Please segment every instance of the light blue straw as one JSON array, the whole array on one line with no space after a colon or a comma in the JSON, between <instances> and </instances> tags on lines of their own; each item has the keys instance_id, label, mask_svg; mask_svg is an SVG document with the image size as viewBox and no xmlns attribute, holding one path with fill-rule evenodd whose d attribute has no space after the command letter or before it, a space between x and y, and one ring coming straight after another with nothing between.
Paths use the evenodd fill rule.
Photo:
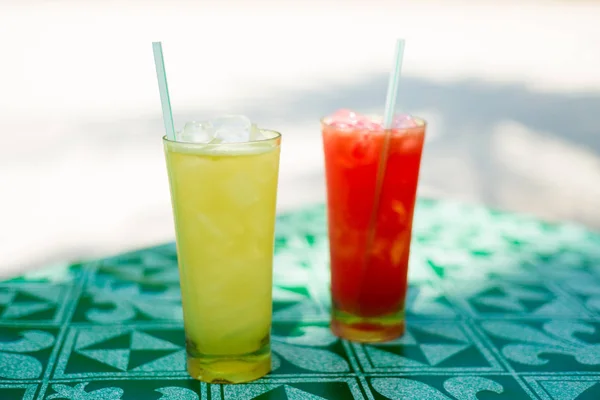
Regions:
<instances>
[{"instance_id":1,"label":"light blue straw","mask_svg":"<svg viewBox=\"0 0 600 400\"><path fill-rule=\"evenodd\" d=\"M376 182L373 205L367 233L367 238L366 249L361 270L362 276L360 282L364 280L370 260L369 256L374 242L377 218L379 211L380 201L383 181L385 176L389 149L390 138L393 126L393 121L402 62L405 42L404 39L398 39L396 43L396 49L393 69L390 75L384 113L384 138L377 169ZM363 291L359 291L359 301Z\"/></svg>"},{"instance_id":2,"label":"light blue straw","mask_svg":"<svg viewBox=\"0 0 600 400\"><path fill-rule=\"evenodd\" d=\"M164 124L167 137L170 140L175 141L176 139L168 87L165 68L161 42L152 42L154 58L158 82L162 108Z\"/></svg>"},{"instance_id":3,"label":"light blue straw","mask_svg":"<svg viewBox=\"0 0 600 400\"><path fill-rule=\"evenodd\" d=\"M396 43L396 47L394 63L394 67L389 79L384 114L384 129L388 130L392 128L397 96L402 64L405 43L405 39L398 39Z\"/></svg>"}]
</instances>

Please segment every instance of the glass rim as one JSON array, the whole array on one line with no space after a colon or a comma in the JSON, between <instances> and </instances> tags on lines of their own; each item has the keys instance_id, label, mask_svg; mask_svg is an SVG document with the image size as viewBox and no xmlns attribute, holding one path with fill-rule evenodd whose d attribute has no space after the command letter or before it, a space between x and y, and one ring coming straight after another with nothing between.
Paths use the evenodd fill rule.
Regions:
<instances>
[{"instance_id":1,"label":"glass rim","mask_svg":"<svg viewBox=\"0 0 600 400\"><path fill-rule=\"evenodd\" d=\"M387 130L382 127L379 129L371 129L357 128L353 126L343 127L335 127L325 121L330 116L320 117L320 122L322 127L328 127L333 128L337 130L343 131L364 130L372 132L384 132ZM422 122L422 125L411 127L397 127L389 129L392 131L419 131L427 127L427 121L423 118L410 114L403 114L408 116L417 121ZM371 120L376 118L382 120L383 120L383 116L379 114L367 114L363 115Z\"/></svg>"},{"instance_id":2,"label":"glass rim","mask_svg":"<svg viewBox=\"0 0 600 400\"><path fill-rule=\"evenodd\" d=\"M163 135L162 138L163 142L172 145L177 146L211 148L224 148L228 146L245 146L258 143L266 143L275 142L280 139L281 139L282 135L280 132L273 130L269 129L265 129L259 128L260 132L268 132L275 135L270 137L258 140L242 142L214 143L188 142L172 140L167 137L167 135Z\"/></svg>"}]
</instances>

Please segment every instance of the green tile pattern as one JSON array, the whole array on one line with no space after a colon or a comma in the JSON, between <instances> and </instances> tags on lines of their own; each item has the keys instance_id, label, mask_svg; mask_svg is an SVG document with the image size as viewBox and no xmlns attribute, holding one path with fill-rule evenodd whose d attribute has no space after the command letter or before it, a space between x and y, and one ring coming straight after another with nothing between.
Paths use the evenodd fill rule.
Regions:
<instances>
[{"instance_id":1,"label":"green tile pattern","mask_svg":"<svg viewBox=\"0 0 600 400\"><path fill-rule=\"evenodd\" d=\"M363 345L339 340L329 332L328 254L325 209L322 205L278 216L275 248L274 295L272 340L273 370L267 377L251 383L238 385L205 384L188 378L185 369L185 348L175 246L171 243L87 263L54 266L0 283L0 399L140 400L413 399L453 400L494 399L592 400L600 398L600 235L573 223L551 224L526 216L494 211L482 207L451 202L420 199L417 208L410 266L410 287L407 299L407 332L402 338L385 344Z\"/></svg>"}]
</instances>

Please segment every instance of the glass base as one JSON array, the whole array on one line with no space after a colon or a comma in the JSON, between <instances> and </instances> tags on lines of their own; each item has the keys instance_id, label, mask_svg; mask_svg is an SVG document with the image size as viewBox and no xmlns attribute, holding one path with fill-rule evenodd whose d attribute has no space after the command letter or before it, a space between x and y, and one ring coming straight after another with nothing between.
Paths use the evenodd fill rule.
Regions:
<instances>
[{"instance_id":1,"label":"glass base","mask_svg":"<svg viewBox=\"0 0 600 400\"><path fill-rule=\"evenodd\" d=\"M366 343L374 343L390 341L401 337L405 331L404 311L390 315L379 317L360 317L337 310L333 310L331 324L331 329L334 334L340 338L355 342Z\"/></svg>"},{"instance_id":2,"label":"glass base","mask_svg":"<svg viewBox=\"0 0 600 400\"><path fill-rule=\"evenodd\" d=\"M269 342L255 352L246 354L231 356L220 356L196 355L192 356L188 350L187 357L187 368L188 372L192 378L205 382L212 383L224 383L228 384L249 382L260 378L267 374L271 371L271 354Z\"/></svg>"}]
</instances>

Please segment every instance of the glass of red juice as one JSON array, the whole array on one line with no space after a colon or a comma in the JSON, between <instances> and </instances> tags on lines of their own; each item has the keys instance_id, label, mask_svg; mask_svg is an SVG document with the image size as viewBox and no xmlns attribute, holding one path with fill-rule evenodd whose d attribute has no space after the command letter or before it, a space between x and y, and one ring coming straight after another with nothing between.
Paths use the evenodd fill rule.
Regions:
<instances>
[{"instance_id":1,"label":"glass of red juice","mask_svg":"<svg viewBox=\"0 0 600 400\"><path fill-rule=\"evenodd\" d=\"M406 326L404 313L413 216L426 124L422 119L405 115L395 116L392 129L385 131L381 117L362 116L347 110L341 110L321 121L325 160L330 251L332 308L331 327L334 334L348 340L360 342L379 342L391 340L402 335Z\"/></svg>"}]
</instances>

